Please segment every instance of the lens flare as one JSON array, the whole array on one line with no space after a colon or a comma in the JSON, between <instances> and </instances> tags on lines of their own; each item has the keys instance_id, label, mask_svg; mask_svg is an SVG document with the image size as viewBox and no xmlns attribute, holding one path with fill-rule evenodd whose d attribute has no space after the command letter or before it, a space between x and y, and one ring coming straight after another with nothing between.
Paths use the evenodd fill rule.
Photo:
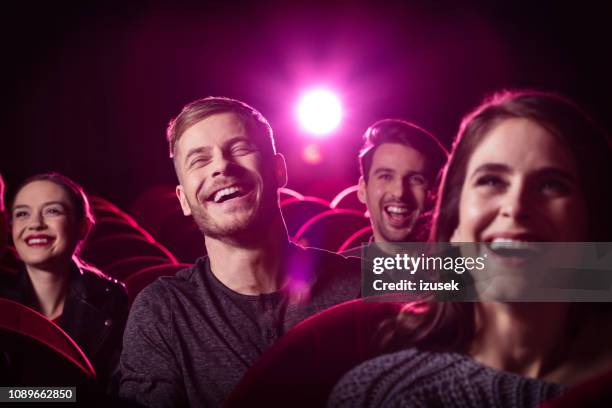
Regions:
<instances>
[{"instance_id":1,"label":"lens flare","mask_svg":"<svg viewBox=\"0 0 612 408\"><path fill-rule=\"evenodd\" d=\"M301 99L297 109L298 118L303 128L314 135L324 135L328 134L338 127L342 118L342 109L339 98L330 91L322 89L318 89L306 93Z\"/></svg>"}]
</instances>

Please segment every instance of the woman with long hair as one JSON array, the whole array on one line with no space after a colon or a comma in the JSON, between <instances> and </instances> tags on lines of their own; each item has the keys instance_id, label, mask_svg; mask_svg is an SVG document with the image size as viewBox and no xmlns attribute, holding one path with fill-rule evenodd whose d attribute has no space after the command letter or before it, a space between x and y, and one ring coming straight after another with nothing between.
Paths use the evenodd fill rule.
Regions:
<instances>
[{"instance_id":1,"label":"woman with long hair","mask_svg":"<svg viewBox=\"0 0 612 408\"><path fill-rule=\"evenodd\" d=\"M117 364L121 347L122 335L128 312L127 294L123 285L82 261L78 256L80 248L94 224L94 220L87 197L80 186L65 176L55 173L36 175L27 179L17 190L10 209L12 239L17 252L24 265L22 270L11 282L0 289L0 295L31 307L61 327L80 347L91 362L97 373L97 377L102 383L106 382Z\"/></svg>"},{"instance_id":2,"label":"woman with long hair","mask_svg":"<svg viewBox=\"0 0 612 408\"><path fill-rule=\"evenodd\" d=\"M609 304L571 303L530 303L495 301L469 302L431 302L422 307L409 304L396 320L390 344L400 351L373 359L352 370L337 384L330 400L330 406L478 406L522 407L532 406L561 393L569 387L612 368L612 322ZM612 174L612 152L608 138L571 101L554 94L526 91L498 93L486 101L463 120L441 183L432 232L432 242L474 242L491 249L523 247L525 242L569 242L612 241L612 192L601 180ZM496 251L495 256L502 258L513 251Z\"/></svg>"}]
</instances>

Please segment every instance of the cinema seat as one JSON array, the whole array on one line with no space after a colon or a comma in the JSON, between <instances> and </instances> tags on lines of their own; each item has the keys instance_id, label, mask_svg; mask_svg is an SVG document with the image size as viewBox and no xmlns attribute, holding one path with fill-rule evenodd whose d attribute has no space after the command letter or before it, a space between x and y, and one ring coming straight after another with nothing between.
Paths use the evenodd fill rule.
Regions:
<instances>
[{"instance_id":1,"label":"cinema seat","mask_svg":"<svg viewBox=\"0 0 612 408\"><path fill-rule=\"evenodd\" d=\"M167 257L153 256L135 256L118 260L108 265L104 269L104 273L118 280L123 281L129 276L141 270L151 266L170 264L171 262Z\"/></svg>"},{"instance_id":2,"label":"cinema seat","mask_svg":"<svg viewBox=\"0 0 612 408\"><path fill-rule=\"evenodd\" d=\"M16 271L20 270L23 266L23 264L18 255L14 247L10 246L5 249L4 253L0 259L0 265L4 267L5 269L10 270Z\"/></svg>"},{"instance_id":3,"label":"cinema seat","mask_svg":"<svg viewBox=\"0 0 612 408\"><path fill-rule=\"evenodd\" d=\"M344 189L333 198L329 206L333 209L335 208L342 209L351 209L359 211L365 214L367 210L366 205L359 200L358 195L358 185L354 185Z\"/></svg>"},{"instance_id":4,"label":"cinema seat","mask_svg":"<svg viewBox=\"0 0 612 408\"><path fill-rule=\"evenodd\" d=\"M140 236L151 242L156 240L145 230L134 221L129 221L124 218L116 218L104 217L96 219L96 223L91 233L88 237L88 240L94 241L111 235L126 234L130 234Z\"/></svg>"},{"instance_id":5,"label":"cinema seat","mask_svg":"<svg viewBox=\"0 0 612 408\"><path fill-rule=\"evenodd\" d=\"M303 197L302 199L293 197L280 201L281 212L285 221L287 228L290 237L294 237L296 233L302 226L306 222L314 216L326 211L330 210L329 203L322 199L315 197Z\"/></svg>"},{"instance_id":6,"label":"cinema seat","mask_svg":"<svg viewBox=\"0 0 612 408\"><path fill-rule=\"evenodd\" d=\"M174 263L172 264L159 265L148 267L126 278L124 282L128 293L129 304L131 305L133 301L139 292L159 277L166 276L174 276L179 270L187 268L191 266L191 264Z\"/></svg>"},{"instance_id":7,"label":"cinema seat","mask_svg":"<svg viewBox=\"0 0 612 408\"><path fill-rule=\"evenodd\" d=\"M74 386L92 383L95 379L95 372L86 356L71 338L61 329L56 325L37 312L13 301L0 298L0 348L2 356L0 375L0 383L18 386Z\"/></svg>"},{"instance_id":8,"label":"cinema seat","mask_svg":"<svg viewBox=\"0 0 612 408\"><path fill-rule=\"evenodd\" d=\"M348 250L359 248L363 245L368 243L373 233L371 224L356 231L345 240L342 244L337 250L338 253ZM360 252L356 252L354 256L361 256Z\"/></svg>"},{"instance_id":9,"label":"cinema seat","mask_svg":"<svg viewBox=\"0 0 612 408\"><path fill-rule=\"evenodd\" d=\"M166 257L171 263L176 263L177 261L173 254L163 246L156 242L151 242L143 237L130 234L118 234L86 242L81 252L83 259L102 269L115 261L135 256L151 256Z\"/></svg>"},{"instance_id":10,"label":"cinema seat","mask_svg":"<svg viewBox=\"0 0 612 408\"><path fill-rule=\"evenodd\" d=\"M130 207L130 213L134 215L139 224L148 230L158 241L163 242L160 238L160 232L166 218L174 214L183 214L175 192L174 186L166 185L159 185L151 188L139 195Z\"/></svg>"},{"instance_id":11,"label":"cinema seat","mask_svg":"<svg viewBox=\"0 0 612 408\"><path fill-rule=\"evenodd\" d=\"M382 353L379 340L379 329L382 322L396 317L403 303L380 303L355 300L338 305L305 320L289 331L261 356L247 372L235 389L228 401L227 407L259 406L288 407L324 407L332 388L344 374L357 365Z\"/></svg>"},{"instance_id":12,"label":"cinema seat","mask_svg":"<svg viewBox=\"0 0 612 408\"><path fill-rule=\"evenodd\" d=\"M543 403L539 408L571 408L575 407L586 408L612 407L612 370L605 373L571 388L564 394L552 400Z\"/></svg>"},{"instance_id":13,"label":"cinema seat","mask_svg":"<svg viewBox=\"0 0 612 408\"><path fill-rule=\"evenodd\" d=\"M158 240L164 244L176 257L181 262L194 263L197 258L203 256L206 252L203 235L191 217L187 217L180 213L176 213L167 216L161 226L158 232Z\"/></svg>"},{"instance_id":14,"label":"cinema seat","mask_svg":"<svg viewBox=\"0 0 612 408\"><path fill-rule=\"evenodd\" d=\"M369 225L369 220L360 211L345 209L332 209L316 215L303 224L301 228L295 233L294 240L302 245L324 249L335 252L353 233Z\"/></svg>"}]
</instances>

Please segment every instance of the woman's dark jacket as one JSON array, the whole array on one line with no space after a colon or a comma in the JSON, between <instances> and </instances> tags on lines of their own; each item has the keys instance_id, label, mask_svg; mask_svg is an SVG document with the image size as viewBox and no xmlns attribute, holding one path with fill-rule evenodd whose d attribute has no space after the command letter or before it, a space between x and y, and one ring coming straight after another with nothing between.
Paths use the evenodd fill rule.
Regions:
<instances>
[{"instance_id":1,"label":"woman's dark jacket","mask_svg":"<svg viewBox=\"0 0 612 408\"><path fill-rule=\"evenodd\" d=\"M124 285L113 278L85 269L81 269L73 264L70 277L69 290L64 306L62 315L56 322L81 348L92 364L101 383L105 384L116 368L121 350L123 333L128 313L128 303L126 291ZM0 296L34 308L36 304L32 284L26 271L22 271L14 277L0 279Z\"/></svg>"}]
</instances>

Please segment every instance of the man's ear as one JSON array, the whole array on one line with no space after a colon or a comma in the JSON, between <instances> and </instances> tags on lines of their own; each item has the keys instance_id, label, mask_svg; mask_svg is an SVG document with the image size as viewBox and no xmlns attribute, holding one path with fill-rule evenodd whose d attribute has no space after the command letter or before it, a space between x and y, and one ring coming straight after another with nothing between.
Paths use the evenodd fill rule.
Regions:
<instances>
[{"instance_id":1,"label":"man's ear","mask_svg":"<svg viewBox=\"0 0 612 408\"><path fill-rule=\"evenodd\" d=\"M284 157L281 153L276 153L274 157L275 170L275 174L277 183L277 188L281 188L286 186L288 181L286 162Z\"/></svg>"},{"instance_id":2,"label":"man's ear","mask_svg":"<svg viewBox=\"0 0 612 408\"><path fill-rule=\"evenodd\" d=\"M176 194L182 209L184 215L189 217L192 213L191 214L191 209L188 202L182 185L180 184L176 186Z\"/></svg>"},{"instance_id":3,"label":"man's ear","mask_svg":"<svg viewBox=\"0 0 612 408\"><path fill-rule=\"evenodd\" d=\"M366 183L363 177L359 178L358 186L358 190L357 192L359 201L362 203L367 205L367 199L366 201L367 196L366 187Z\"/></svg>"}]
</instances>

